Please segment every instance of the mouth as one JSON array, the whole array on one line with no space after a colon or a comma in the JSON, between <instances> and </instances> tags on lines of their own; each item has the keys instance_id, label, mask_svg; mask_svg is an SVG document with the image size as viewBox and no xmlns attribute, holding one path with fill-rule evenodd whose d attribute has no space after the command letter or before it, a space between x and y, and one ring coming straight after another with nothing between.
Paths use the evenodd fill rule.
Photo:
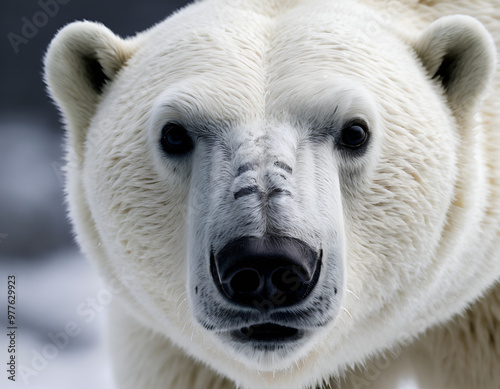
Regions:
<instances>
[{"instance_id":1,"label":"mouth","mask_svg":"<svg viewBox=\"0 0 500 389\"><path fill-rule=\"evenodd\" d=\"M279 325L271 323L263 323L241 328L240 329L231 331L231 335L234 340L245 343L249 342L269 345L269 346L287 343L295 341L301 338L304 334L304 332L296 328Z\"/></svg>"}]
</instances>

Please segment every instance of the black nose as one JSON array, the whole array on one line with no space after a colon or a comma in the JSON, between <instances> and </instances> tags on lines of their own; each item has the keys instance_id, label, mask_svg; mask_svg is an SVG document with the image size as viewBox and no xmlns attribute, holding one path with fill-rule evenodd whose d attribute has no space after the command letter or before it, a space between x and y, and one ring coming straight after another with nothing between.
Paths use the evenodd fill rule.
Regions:
<instances>
[{"instance_id":1,"label":"black nose","mask_svg":"<svg viewBox=\"0 0 500 389\"><path fill-rule=\"evenodd\" d=\"M267 235L263 237L244 237L230 242L217 253L211 255L211 269L213 278L219 289L228 299L237 304L266 311L275 308L294 305L304 299L311 291L318 281L321 265L322 252L318 253L302 241L292 238L271 236Z\"/></svg>"}]
</instances>

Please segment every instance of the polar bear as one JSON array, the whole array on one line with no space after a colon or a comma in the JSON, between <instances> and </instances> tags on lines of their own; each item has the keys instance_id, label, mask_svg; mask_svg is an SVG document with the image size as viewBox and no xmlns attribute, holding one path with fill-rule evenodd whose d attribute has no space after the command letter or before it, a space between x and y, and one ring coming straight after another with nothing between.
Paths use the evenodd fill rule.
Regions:
<instances>
[{"instance_id":1,"label":"polar bear","mask_svg":"<svg viewBox=\"0 0 500 389\"><path fill-rule=\"evenodd\" d=\"M500 388L500 111L495 42L500 40L500 11L493 1L278 0L207 0L191 4L159 24L131 38L122 39L97 22L76 22L63 28L52 41L45 58L45 77L49 92L60 109L67 131L67 198L78 242L119 296L110 313L110 346L118 388L221 389L225 388L268 389L398 387L404 377L413 377L421 388Z\"/></svg>"}]
</instances>

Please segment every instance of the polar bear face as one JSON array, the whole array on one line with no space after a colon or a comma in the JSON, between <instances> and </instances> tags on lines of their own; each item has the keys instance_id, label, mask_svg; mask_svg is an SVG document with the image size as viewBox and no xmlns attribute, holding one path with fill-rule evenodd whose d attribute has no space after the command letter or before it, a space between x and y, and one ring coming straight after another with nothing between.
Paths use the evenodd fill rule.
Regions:
<instances>
[{"instance_id":1,"label":"polar bear face","mask_svg":"<svg viewBox=\"0 0 500 389\"><path fill-rule=\"evenodd\" d=\"M442 259L447 231L453 227L452 210L458 204L457 189L466 165L459 161L463 140L468 138L481 94L493 71L494 53L490 38L478 22L465 16L440 19L419 36L403 36L382 23L376 37L365 36L358 26L377 19L363 7L305 2L289 7L281 6L204 2L193 5L133 39L122 40L100 25L86 22L69 25L54 39L46 59L47 83L68 124L68 192L71 211L81 246L96 261L107 278L119 278L125 287L120 300L146 325L160 331L191 354L230 376L235 362L261 372L290 368L301 360L327 364L332 371L416 333L437 321L426 314L426 303L441 292L427 286L451 263Z\"/></svg>"}]
</instances>

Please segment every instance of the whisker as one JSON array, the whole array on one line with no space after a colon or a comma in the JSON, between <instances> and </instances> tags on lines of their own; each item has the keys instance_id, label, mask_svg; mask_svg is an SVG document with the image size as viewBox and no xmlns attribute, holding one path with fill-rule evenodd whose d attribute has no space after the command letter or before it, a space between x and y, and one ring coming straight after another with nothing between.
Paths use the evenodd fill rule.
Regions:
<instances>
[{"instance_id":1,"label":"whisker","mask_svg":"<svg viewBox=\"0 0 500 389\"><path fill-rule=\"evenodd\" d=\"M355 293L348 289L345 290L349 293L350 293L355 297L356 297L357 300L361 300L360 299Z\"/></svg>"},{"instance_id":2,"label":"whisker","mask_svg":"<svg viewBox=\"0 0 500 389\"><path fill-rule=\"evenodd\" d=\"M186 303L186 309L184 310L184 314L186 314L187 310L187 306L188 306L187 302L187 298L184 298L177 307L177 311L180 315L181 313L181 308L184 303Z\"/></svg>"},{"instance_id":3,"label":"whisker","mask_svg":"<svg viewBox=\"0 0 500 389\"><path fill-rule=\"evenodd\" d=\"M176 294L179 293L180 290L185 290L185 285L182 285L175 290L174 295L178 295Z\"/></svg>"},{"instance_id":4,"label":"whisker","mask_svg":"<svg viewBox=\"0 0 500 389\"><path fill-rule=\"evenodd\" d=\"M352 321L353 318L349 311L344 307L341 308L348 314Z\"/></svg>"},{"instance_id":5,"label":"whisker","mask_svg":"<svg viewBox=\"0 0 500 389\"><path fill-rule=\"evenodd\" d=\"M176 303L178 303L181 298L186 295L187 295L187 291L185 291L181 293L176 300Z\"/></svg>"}]
</instances>

